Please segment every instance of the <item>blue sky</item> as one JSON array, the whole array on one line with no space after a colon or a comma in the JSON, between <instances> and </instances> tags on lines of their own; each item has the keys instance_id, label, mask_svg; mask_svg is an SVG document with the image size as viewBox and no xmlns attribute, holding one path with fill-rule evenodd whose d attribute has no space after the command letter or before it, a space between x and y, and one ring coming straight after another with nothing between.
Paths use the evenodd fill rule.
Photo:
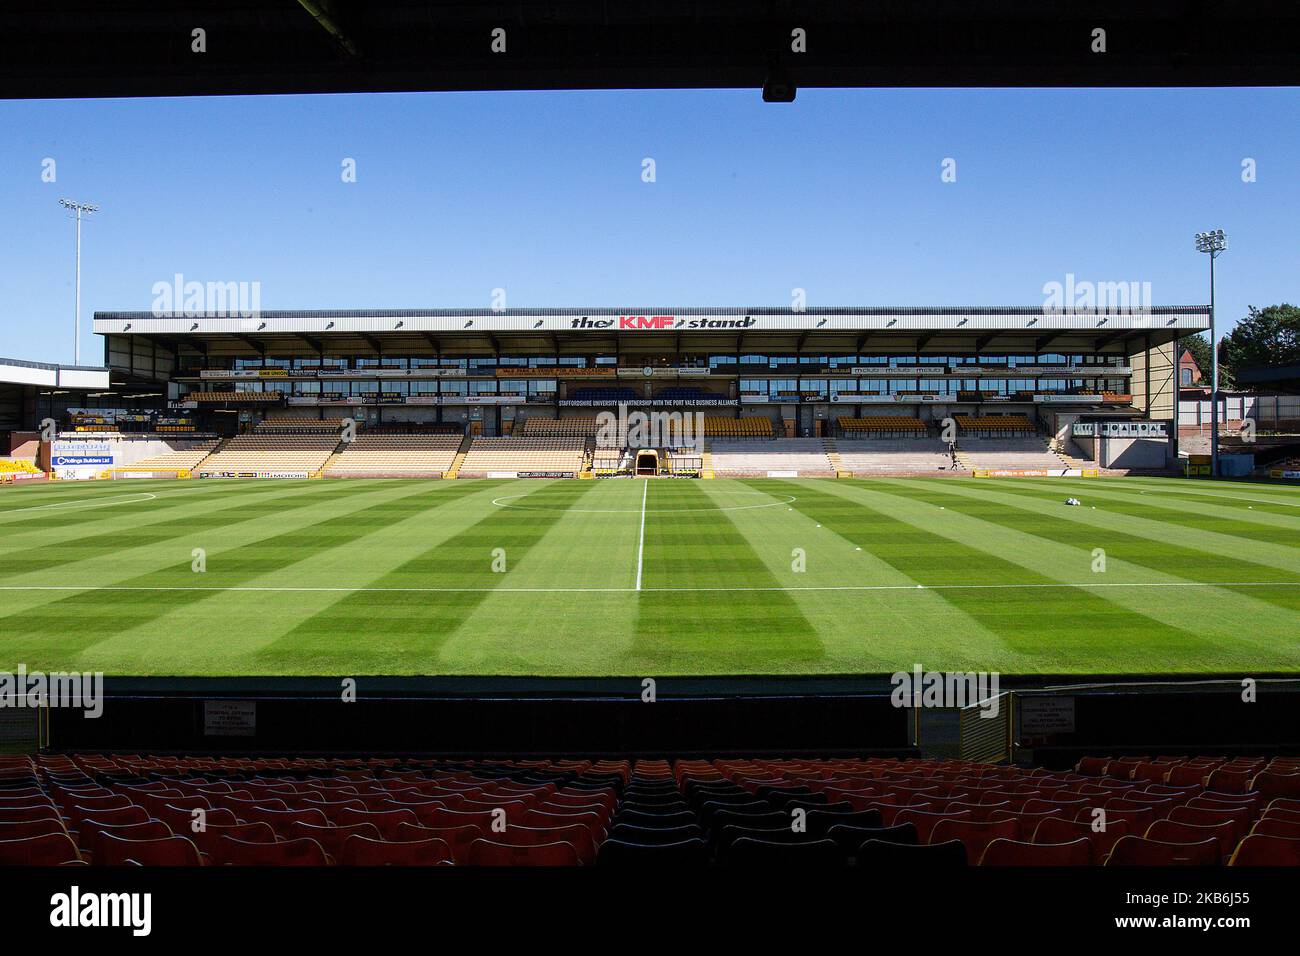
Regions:
<instances>
[{"instance_id":1,"label":"blue sky","mask_svg":"<svg viewBox=\"0 0 1300 956\"><path fill-rule=\"evenodd\" d=\"M425 94L0 102L0 305L0 355L42 361L71 361L74 229L57 201L62 195L102 205L83 233L83 363L100 363L103 345L88 329L93 310L151 308L153 284L181 272L187 280L261 282L261 308L487 307L494 288L506 288L508 306L784 305L802 287L810 305L1040 304L1048 281L1151 282L1153 305L1208 301L1207 260L1192 249L1195 231L1223 227L1230 244L1218 267L1219 315L1225 329L1251 305L1300 300L1300 91L803 91L794 104L763 104L757 91ZM341 182L343 159L356 159L357 182ZM42 160L56 160L57 182L41 182ZM956 159L956 183L941 182L941 162ZM1242 183L1242 160L1257 163L1257 182ZM655 160L656 182L641 181L645 157Z\"/></svg>"}]
</instances>

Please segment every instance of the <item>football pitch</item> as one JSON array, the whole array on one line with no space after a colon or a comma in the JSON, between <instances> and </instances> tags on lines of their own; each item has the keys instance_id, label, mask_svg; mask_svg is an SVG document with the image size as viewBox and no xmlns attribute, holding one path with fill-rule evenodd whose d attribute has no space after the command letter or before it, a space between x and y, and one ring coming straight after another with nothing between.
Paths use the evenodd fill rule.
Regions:
<instances>
[{"instance_id":1,"label":"football pitch","mask_svg":"<svg viewBox=\"0 0 1300 956\"><path fill-rule=\"evenodd\" d=\"M641 676L745 674L881 674L914 667L1008 673L1300 673L1300 490L1262 484L1130 478L1126 479L615 480L325 480L130 481L16 486L0 492L0 670L94 670L110 676L435 675Z\"/></svg>"}]
</instances>

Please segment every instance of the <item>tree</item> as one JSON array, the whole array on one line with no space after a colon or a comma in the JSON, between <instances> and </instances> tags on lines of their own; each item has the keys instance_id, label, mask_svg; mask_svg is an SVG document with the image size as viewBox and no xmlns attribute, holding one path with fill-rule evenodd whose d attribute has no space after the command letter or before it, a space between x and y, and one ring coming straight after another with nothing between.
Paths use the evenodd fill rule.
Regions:
<instances>
[{"instance_id":1,"label":"tree","mask_svg":"<svg viewBox=\"0 0 1300 956\"><path fill-rule=\"evenodd\" d=\"M1234 329L1220 340L1219 355L1221 365L1233 370L1250 366L1300 363L1300 307L1284 303L1263 308L1249 307L1249 315L1238 323Z\"/></svg>"},{"instance_id":2,"label":"tree","mask_svg":"<svg viewBox=\"0 0 1300 956\"><path fill-rule=\"evenodd\" d=\"M1198 333L1181 339L1177 342L1177 359L1181 359L1181 355L1184 350L1190 351L1201 372L1202 378L1201 383L1207 382L1211 379L1212 360L1211 349L1208 339ZM1195 382L1191 384L1201 384Z\"/></svg>"}]
</instances>

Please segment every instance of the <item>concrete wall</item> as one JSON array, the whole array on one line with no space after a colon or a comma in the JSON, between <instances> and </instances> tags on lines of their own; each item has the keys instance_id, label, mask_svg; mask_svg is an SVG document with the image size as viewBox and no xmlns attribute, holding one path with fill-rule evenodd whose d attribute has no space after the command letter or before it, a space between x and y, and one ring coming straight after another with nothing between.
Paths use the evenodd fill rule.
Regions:
<instances>
[{"instance_id":1,"label":"concrete wall","mask_svg":"<svg viewBox=\"0 0 1300 956\"><path fill-rule=\"evenodd\" d=\"M1098 460L1102 467L1121 469L1164 469L1171 460L1171 443L1169 439L1159 438L1111 438L1096 438L1099 449Z\"/></svg>"}]
</instances>

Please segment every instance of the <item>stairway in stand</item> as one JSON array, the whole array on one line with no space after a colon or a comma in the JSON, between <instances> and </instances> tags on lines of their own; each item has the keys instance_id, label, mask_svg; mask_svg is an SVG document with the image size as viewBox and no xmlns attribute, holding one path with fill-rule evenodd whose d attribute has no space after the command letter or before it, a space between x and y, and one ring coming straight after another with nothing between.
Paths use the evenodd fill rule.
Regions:
<instances>
[{"instance_id":1,"label":"stairway in stand","mask_svg":"<svg viewBox=\"0 0 1300 956\"><path fill-rule=\"evenodd\" d=\"M835 438L831 436L826 436L822 438L822 445L826 455L837 477L852 477L852 473L845 470L843 464L841 457L837 449Z\"/></svg>"},{"instance_id":2,"label":"stairway in stand","mask_svg":"<svg viewBox=\"0 0 1300 956\"><path fill-rule=\"evenodd\" d=\"M467 434L463 438L458 450L449 469L444 475L444 479L455 479L458 475L459 470L472 443L473 437Z\"/></svg>"}]
</instances>

